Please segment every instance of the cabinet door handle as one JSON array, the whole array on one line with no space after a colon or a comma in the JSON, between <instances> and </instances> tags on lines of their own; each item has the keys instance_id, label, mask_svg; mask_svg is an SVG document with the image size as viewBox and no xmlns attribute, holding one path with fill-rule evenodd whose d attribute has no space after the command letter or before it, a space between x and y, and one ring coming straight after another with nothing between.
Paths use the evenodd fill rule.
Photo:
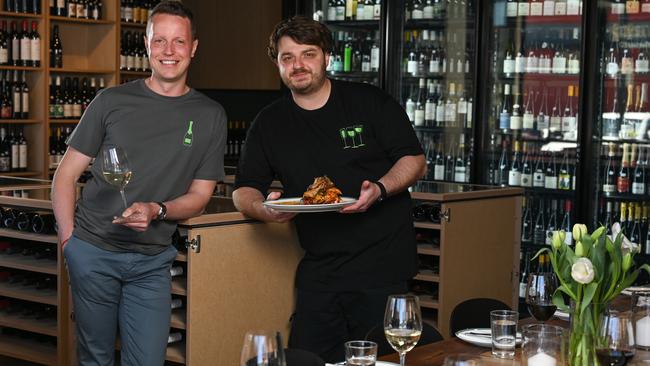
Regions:
<instances>
[{"instance_id":1,"label":"cabinet door handle","mask_svg":"<svg viewBox=\"0 0 650 366\"><path fill-rule=\"evenodd\" d=\"M194 238L190 240L186 240L186 248L190 249L196 253L200 253L200 249L201 243L200 235L198 235Z\"/></svg>"}]
</instances>

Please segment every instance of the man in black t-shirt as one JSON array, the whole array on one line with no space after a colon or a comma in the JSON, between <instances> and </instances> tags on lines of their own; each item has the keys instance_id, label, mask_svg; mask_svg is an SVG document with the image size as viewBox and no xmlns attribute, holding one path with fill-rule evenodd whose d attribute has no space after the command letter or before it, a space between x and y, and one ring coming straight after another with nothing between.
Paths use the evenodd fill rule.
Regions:
<instances>
[{"instance_id":1,"label":"man in black t-shirt","mask_svg":"<svg viewBox=\"0 0 650 366\"><path fill-rule=\"evenodd\" d=\"M305 255L296 272L297 300L289 342L290 347L305 349L316 353L329 363L344 359L344 342L353 339L362 339L373 326L381 326L387 295L407 291L406 283L417 271L417 258L409 195L406 189L425 173L426 165L422 150L405 113L396 101L378 88L369 85L330 80L324 75L332 47L331 33L324 25L304 17L295 17L279 23L270 37L269 56L278 67L281 78L292 94L266 107L256 118L249 131L237 174L233 196L236 207L246 215L267 222L285 222L294 220ZM300 197L316 176L328 175L345 196L358 197L358 201L338 212L296 214L276 211L263 206L264 197L274 176L282 182L285 197ZM269 194L268 199L278 199L280 193Z\"/></svg>"}]
</instances>

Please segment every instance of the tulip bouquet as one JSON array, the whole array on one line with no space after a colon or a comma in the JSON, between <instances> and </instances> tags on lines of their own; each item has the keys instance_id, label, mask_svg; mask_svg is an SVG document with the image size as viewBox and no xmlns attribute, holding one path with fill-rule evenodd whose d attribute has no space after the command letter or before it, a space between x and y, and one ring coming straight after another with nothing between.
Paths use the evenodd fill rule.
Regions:
<instances>
[{"instance_id":1,"label":"tulip bouquet","mask_svg":"<svg viewBox=\"0 0 650 366\"><path fill-rule=\"evenodd\" d=\"M553 302L558 308L571 313L571 328L569 348L570 366L593 366L599 364L595 354L601 318L607 308L607 304L635 281L640 271L645 269L650 274L650 267L646 264L634 269L633 257L639 251L637 245L630 242L621 232L620 226L617 222L612 228L612 236L604 235L607 228L601 227L589 234L586 225L575 224L571 233L576 244L574 248L570 247L566 241L566 234L562 231L557 231L553 234L552 247L541 249L537 254L548 251L553 269L558 279L559 286L553 297ZM565 304L565 297L570 298L570 304Z\"/></svg>"}]
</instances>

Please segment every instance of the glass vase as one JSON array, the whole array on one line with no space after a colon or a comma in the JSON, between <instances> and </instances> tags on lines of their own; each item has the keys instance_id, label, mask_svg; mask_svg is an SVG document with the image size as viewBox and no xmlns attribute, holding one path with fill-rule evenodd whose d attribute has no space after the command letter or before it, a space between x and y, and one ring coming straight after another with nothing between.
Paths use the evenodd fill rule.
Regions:
<instances>
[{"instance_id":1,"label":"glass vase","mask_svg":"<svg viewBox=\"0 0 650 366\"><path fill-rule=\"evenodd\" d=\"M598 338L598 334L604 314L608 307L607 303L591 303L583 307L581 303L572 301L571 306L569 352L569 365L574 366L596 366L600 365L596 356L596 349Z\"/></svg>"}]
</instances>

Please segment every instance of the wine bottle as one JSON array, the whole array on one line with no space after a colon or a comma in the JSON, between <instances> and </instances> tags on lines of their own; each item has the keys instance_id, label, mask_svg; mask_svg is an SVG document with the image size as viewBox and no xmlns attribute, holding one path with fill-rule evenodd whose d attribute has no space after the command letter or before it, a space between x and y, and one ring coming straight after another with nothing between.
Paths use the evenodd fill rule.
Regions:
<instances>
[{"instance_id":1,"label":"wine bottle","mask_svg":"<svg viewBox=\"0 0 650 366\"><path fill-rule=\"evenodd\" d=\"M509 167L507 152L508 151L507 146L507 141L503 139L502 145L502 149L498 167L499 171L497 177L498 183L500 186L504 186L508 185L509 176L508 165Z\"/></svg>"},{"instance_id":2,"label":"wine bottle","mask_svg":"<svg viewBox=\"0 0 650 366\"><path fill-rule=\"evenodd\" d=\"M530 159L530 155L528 150L528 146L525 141L523 144L523 159L521 171L521 187L532 187L533 183L533 171L532 162Z\"/></svg>"},{"instance_id":3,"label":"wine bottle","mask_svg":"<svg viewBox=\"0 0 650 366\"><path fill-rule=\"evenodd\" d=\"M540 197L539 202L539 207L535 221L535 224L533 230L533 244L538 245L544 245L545 243L546 232L546 228L544 220L544 202Z\"/></svg>"},{"instance_id":4,"label":"wine bottle","mask_svg":"<svg viewBox=\"0 0 650 366\"><path fill-rule=\"evenodd\" d=\"M453 177L455 170L454 166L455 162L453 148L453 144L450 144L450 145L446 159L445 164L445 173L444 180L449 181L453 181Z\"/></svg>"},{"instance_id":5,"label":"wine bottle","mask_svg":"<svg viewBox=\"0 0 650 366\"><path fill-rule=\"evenodd\" d=\"M41 40L40 35L38 31L38 25L37 21L32 21L31 26L31 33L29 39L30 55L31 57L30 62L28 62L29 65L35 67L40 67L41 62L41 58L40 51L41 53L40 44Z\"/></svg>"},{"instance_id":6,"label":"wine bottle","mask_svg":"<svg viewBox=\"0 0 650 366\"><path fill-rule=\"evenodd\" d=\"M424 126L425 122L425 115L426 97L425 99L426 91L425 78L420 78L419 81L418 97L415 103L414 120L414 126Z\"/></svg>"},{"instance_id":7,"label":"wine bottle","mask_svg":"<svg viewBox=\"0 0 650 366\"><path fill-rule=\"evenodd\" d=\"M0 130L0 172L11 172L11 148L8 144L8 138L6 128L2 127Z\"/></svg>"},{"instance_id":8,"label":"wine bottle","mask_svg":"<svg viewBox=\"0 0 650 366\"><path fill-rule=\"evenodd\" d=\"M465 164L465 157L464 152L465 148L464 143L464 139L465 135L461 133L457 156L454 168L454 182L464 183L466 180L466 174L467 172Z\"/></svg>"},{"instance_id":9,"label":"wine bottle","mask_svg":"<svg viewBox=\"0 0 650 366\"><path fill-rule=\"evenodd\" d=\"M559 171L558 178L558 189L565 190L570 190L572 187L571 171L569 165L568 153L566 149L564 152L564 157Z\"/></svg>"},{"instance_id":10,"label":"wine bottle","mask_svg":"<svg viewBox=\"0 0 650 366\"><path fill-rule=\"evenodd\" d=\"M530 207L532 204L532 197L525 197L523 201L524 208L523 212L522 227L522 236L521 238L522 242L528 242L532 241L533 229L533 220L531 211Z\"/></svg>"},{"instance_id":11,"label":"wine bottle","mask_svg":"<svg viewBox=\"0 0 650 366\"><path fill-rule=\"evenodd\" d=\"M539 151L536 158L534 173L533 174L533 187L544 188L545 184L545 168L541 153Z\"/></svg>"},{"instance_id":12,"label":"wine bottle","mask_svg":"<svg viewBox=\"0 0 650 366\"><path fill-rule=\"evenodd\" d=\"M444 156L442 147L442 143L440 143L438 148L437 150L436 157L434 165L434 180L438 180L440 181L444 180L445 166Z\"/></svg>"},{"instance_id":13,"label":"wine bottle","mask_svg":"<svg viewBox=\"0 0 650 366\"><path fill-rule=\"evenodd\" d=\"M521 186L521 170L519 152L519 141L514 141L514 147L513 156L508 174L508 185L513 186Z\"/></svg>"},{"instance_id":14,"label":"wine bottle","mask_svg":"<svg viewBox=\"0 0 650 366\"><path fill-rule=\"evenodd\" d=\"M50 67L55 68L63 68L63 52L61 40L59 34L59 30L58 25L54 25L53 28L52 37L50 43Z\"/></svg>"},{"instance_id":15,"label":"wine bottle","mask_svg":"<svg viewBox=\"0 0 650 366\"><path fill-rule=\"evenodd\" d=\"M544 187L547 189L558 189L558 174L556 165L555 160L554 152L550 152L549 155L550 156L549 161L546 167L545 182Z\"/></svg>"},{"instance_id":16,"label":"wine bottle","mask_svg":"<svg viewBox=\"0 0 650 366\"><path fill-rule=\"evenodd\" d=\"M614 144L609 143L608 146L608 153L607 162L605 167L603 180L602 191L606 196L615 192L616 192L617 183L616 182L616 175L615 168L614 164L615 148Z\"/></svg>"},{"instance_id":17,"label":"wine bottle","mask_svg":"<svg viewBox=\"0 0 650 366\"><path fill-rule=\"evenodd\" d=\"M623 152L621 164L621 168L620 168L617 180L617 193L629 193L629 179L630 181L629 169L628 152L629 144L625 143L623 145Z\"/></svg>"},{"instance_id":18,"label":"wine bottle","mask_svg":"<svg viewBox=\"0 0 650 366\"><path fill-rule=\"evenodd\" d=\"M637 203L630 203L634 211L634 219L633 221L629 239L631 242L641 246L641 240L642 236L641 231L641 222L640 224L641 216L641 206Z\"/></svg>"},{"instance_id":19,"label":"wine bottle","mask_svg":"<svg viewBox=\"0 0 650 366\"><path fill-rule=\"evenodd\" d=\"M562 119L560 115L560 109L561 111L560 102L560 90L559 87L556 91L556 99L555 104L552 109L551 116L549 122L550 123L549 130L551 134L556 134L560 132L562 127Z\"/></svg>"},{"instance_id":20,"label":"wine bottle","mask_svg":"<svg viewBox=\"0 0 650 366\"><path fill-rule=\"evenodd\" d=\"M573 141L577 140L577 119L575 114L573 110L573 106L574 86L569 84L567 92L567 100L565 108L564 115L561 119L562 130L564 139L568 140Z\"/></svg>"},{"instance_id":21,"label":"wine bottle","mask_svg":"<svg viewBox=\"0 0 650 366\"><path fill-rule=\"evenodd\" d=\"M561 228L565 233L565 243L568 245L572 245L572 230L571 219L572 201L567 199L565 202L565 211L561 226Z\"/></svg>"},{"instance_id":22,"label":"wine bottle","mask_svg":"<svg viewBox=\"0 0 650 366\"><path fill-rule=\"evenodd\" d=\"M644 195L646 191L645 190L646 186L645 177L646 176L645 171L645 166L643 162L641 146L639 144L638 151L638 156L634 168L634 174L632 184L632 194L639 195ZM635 149L633 144L632 150Z\"/></svg>"},{"instance_id":23,"label":"wine bottle","mask_svg":"<svg viewBox=\"0 0 650 366\"><path fill-rule=\"evenodd\" d=\"M501 111L499 117L499 128L505 131L509 130L511 125L510 106L510 85L505 83Z\"/></svg>"},{"instance_id":24,"label":"wine bottle","mask_svg":"<svg viewBox=\"0 0 650 366\"><path fill-rule=\"evenodd\" d=\"M520 276L519 285L519 296L520 300L524 301L526 296L526 288L528 279L530 272L531 252L526 250L524 256L523 269Z\"/></svg>"}]
</instances>

